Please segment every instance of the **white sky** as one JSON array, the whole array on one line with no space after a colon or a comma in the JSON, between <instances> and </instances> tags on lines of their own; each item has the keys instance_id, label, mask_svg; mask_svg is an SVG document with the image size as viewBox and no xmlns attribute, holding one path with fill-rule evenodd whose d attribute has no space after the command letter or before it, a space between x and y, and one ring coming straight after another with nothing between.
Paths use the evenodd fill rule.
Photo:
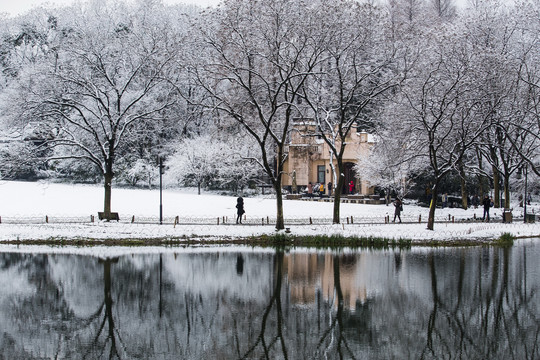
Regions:
<instances>
[{"instance_id":1,"label":"white sky","mask_svg":"<svg viewBox=\"0 0 540 360\"><path fill-rule=\"evenodd\" d=\"M13 16L21 14L37 6L49 4L50 5L67 5L73 3L78 0L0 0L0 13L7 13ZM166 4L185 3L196 4L203 7L217 4L220 0L162 0Z\"/></svg>"}]
</instances>

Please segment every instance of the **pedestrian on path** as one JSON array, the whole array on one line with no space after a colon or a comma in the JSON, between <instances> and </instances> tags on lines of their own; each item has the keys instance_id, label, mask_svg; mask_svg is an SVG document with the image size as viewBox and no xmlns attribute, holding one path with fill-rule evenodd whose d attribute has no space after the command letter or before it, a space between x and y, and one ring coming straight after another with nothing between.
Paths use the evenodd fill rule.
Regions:
<instances>
[{"instance_id":1,"label":"pedestrian on path","mask_svg":"<svg viewBox=\"0 0 540 360\"><path fill-rule=\"evenodd\" d=\"M242 224L242 217L245 212L244 207L244 202L242 197L238 197L237 200L236 209L237 207L237 215L236 224Z\"/></svg>"},{"instance_id":2,"label":"pedestrian on path","mask_svg":"<svg viewBox=\"0 0 540 360\"><path fill-rule=\"evenodd\" d=\"M485 221L489 222L490 218L489 213L490 207L494 206L493 205L493 203L491 199L490 199L488 195L485 195L484 199L482 203L484 208L484 211L482 220Z\"/></svg>"},{"instance_id":3,"label":"pedestrian on path","mask_svg":"<svg viewBox=\"0 0 540 360\"><path fill-rule=\"evenodd\" d=\"M400 215L402 210L403 210L402 201L397 197L394 203L395 209L393 222L395 222L397 216L398 220L399 218L399 223L402 223Z\"/></svg>"}]
</instances>

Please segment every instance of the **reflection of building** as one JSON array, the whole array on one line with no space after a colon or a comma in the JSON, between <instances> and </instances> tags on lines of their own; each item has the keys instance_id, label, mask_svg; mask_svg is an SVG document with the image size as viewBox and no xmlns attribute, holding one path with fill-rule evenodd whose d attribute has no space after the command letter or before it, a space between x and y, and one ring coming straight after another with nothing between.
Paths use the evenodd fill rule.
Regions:
<instances>
[{"instance_id":1,"label":"reflection of building","mask_svg":"<svg viewBox=\"0 0 540 360\"><path fill-rule=\"evenodd\" d=\"M282 180L284 187L292 188L293 182L293 172L295 173L296 183L300 189L305 188L309 182L314 183L324 183L326 188L328 183L333 182L331 168L331 153L329 147L322 138L315 135L315 124L309 120L301 119L295 119L288 149L288 157L284 165L284 175ZM344 171L344 187L341 193L348 193L347 185L352 180L355 185L355 193L366 194L373 194L373 188L354 171L353 167L357 162L358 156L367 156L370 147L373 143L372 136L364 132L357 132L356 128L352 128L350 133L346 140L347 142L343 159L345 168ZM334 168L337 163L333 157Z\"/></svg>"},{"instance_id":2,"label":"reflection of building","mask_svg":"<svg viewBox=\"0 0 540 360\"><path fill-rule=\"evenodd\" d=\"M285 256L284 263L284 271L287 276L289 285L291 301L294 304L310 304L316 301L317 292L320 291L324 300L338 302L335 297L334 256L329 253L323 255L298 253ZM357 302L365 302L367 298L366 284L358 277L359 265L357 262L358 256L354 255L350 257L340 255L339 274L340 285L342 292L345 306L352 310L355 308Z\"/></svg>"}]
</instances>

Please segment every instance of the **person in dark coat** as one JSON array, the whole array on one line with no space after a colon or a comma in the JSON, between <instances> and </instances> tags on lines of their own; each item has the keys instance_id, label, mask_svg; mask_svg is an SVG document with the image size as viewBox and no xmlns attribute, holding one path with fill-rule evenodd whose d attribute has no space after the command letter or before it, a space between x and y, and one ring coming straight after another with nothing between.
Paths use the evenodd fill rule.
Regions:
<instances>
[{"instance_id":1,"label":"person in dark coat","mask_svg":"<svg viewBox=\"0 0 540 360\"><path fill-rule=\"evenodd\" d=\"M484 208L483 219L481 220L489 222L489 210L492 205L492 202L488 195L485 195L482 204Z\"/></svg>"},{"instance_id":2,"label":"person in dark coat","mask_svg":"<svg viewBox=\"0 0 540 360\"><path fill-rule=\"evenodd\" d=\"M395 209L393 222L395 222L397 216L398 220L399 218L399 223L403 222L401 220L400 214L403 209L402 206L402 201L398 198L397 197L394 203Z\"/></svg>"},{"instance_id":3,"label":"person in dark coat","mask_svg":"<svg viewBox=\"0 0 540 360\"><path fill-rule=\"evenodd\" d=\"M244 207L244 202L242 197L238 197L237 200L236 209L237 207L237 217L236 221L237 225L238 223L242 224L242 216L245 212Z\"/></svg>"}]
</instances>

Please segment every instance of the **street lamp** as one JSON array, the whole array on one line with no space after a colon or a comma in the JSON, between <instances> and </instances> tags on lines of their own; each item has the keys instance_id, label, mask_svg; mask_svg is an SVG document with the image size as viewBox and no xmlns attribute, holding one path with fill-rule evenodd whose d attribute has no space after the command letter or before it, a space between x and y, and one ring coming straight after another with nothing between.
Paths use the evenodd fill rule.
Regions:
<instances>
[{"instance_id":1,"label":"street lamp","mask_svg":"<svg viewBox=\"0 0 540 360\"><path fill-rule=\"evenodd\" d=\"M163 165L163 160L161 156L159 156L159 178L160 198L160 202L159 209L160 225L162 224L163 220L163 213L162 194L162 185Z\"/></svg>"},{"instance_id":2,"label":"street lamp","mask_svg":"<svg viewBox=\"0 0 540 360\"><path fill-rule=\"evenodd\" d=\"M525 165L525 185L524 190L525 192L523 197L524 211L524 223L527 223L527 187L528 167L529 166Z\"/></svg>"}]
</instances>

